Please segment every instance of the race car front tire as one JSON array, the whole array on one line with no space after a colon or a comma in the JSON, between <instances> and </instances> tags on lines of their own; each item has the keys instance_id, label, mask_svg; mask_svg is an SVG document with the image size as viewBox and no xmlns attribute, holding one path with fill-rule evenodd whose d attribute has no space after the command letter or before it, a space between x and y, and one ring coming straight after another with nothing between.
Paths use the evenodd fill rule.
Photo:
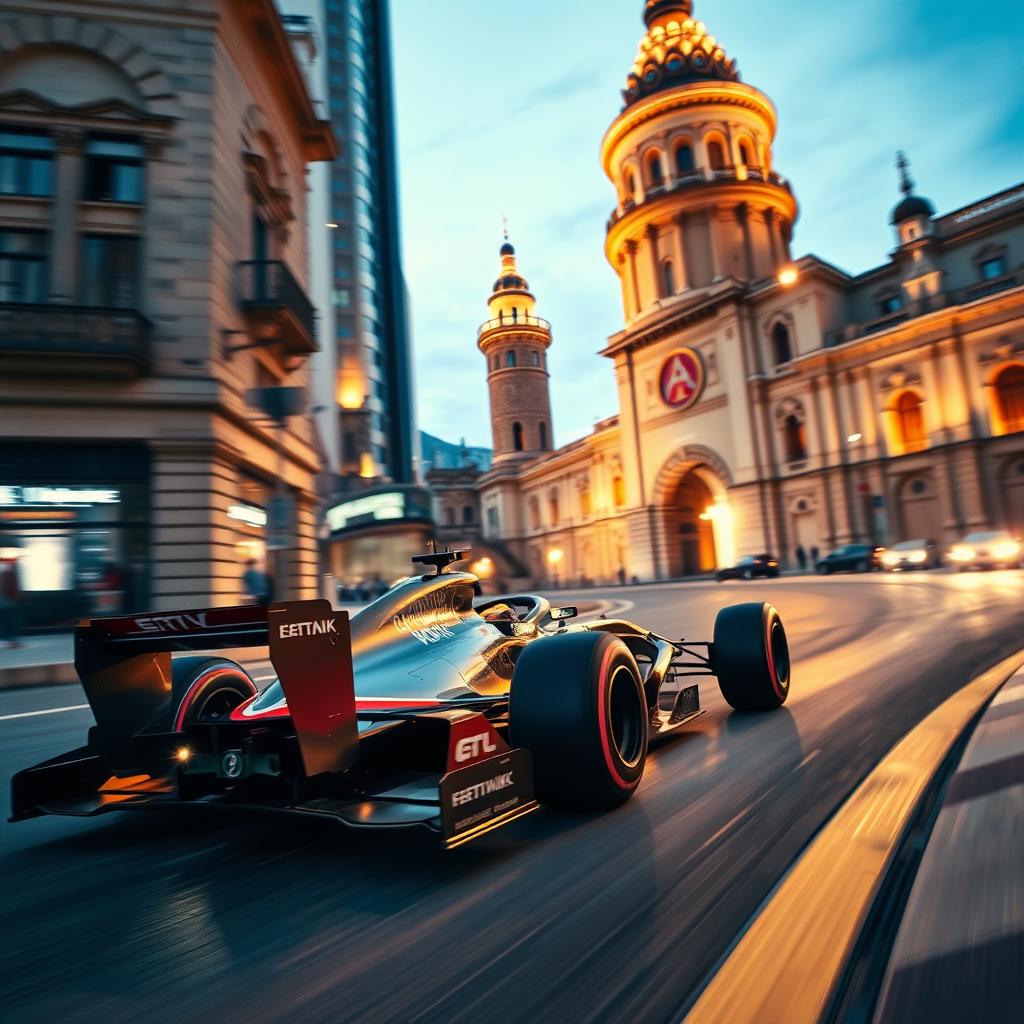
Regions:
<instances>
[{"instance_id":1,"label":"race car front tire","mask_svg":"<svg viewBox=\"0 0 1024 1024\"><path fill-rule=\"evenodd\" d=\"M541 802L584 808L610 808L625 802L637 788L645 767L648 738L649 714L636 660L619 637L596 631L564 634L538 639L524 649L517 662L510 690L509 718L511 742L532 752L536 795Z\"/></svg>"},{"instance_id":2,"label":"race car front tire","mask_svg":"<svg viewBox=\"0 0 1024 1024\"><path fill-rule=\"evenodd\" d=\"M727 607L719 611L715 622L711 664L724 698L734 709L743 711L770 710L780 707L788 697L790 686L790 659L786 634L778 611L771 604L751 602Z\"/></svg>"},{"instance_id":3,"label":"race car front tire","mask_svg":"<svg viewBox=\"0 0 1024 1024\"><path fill-rule=\"evenodd\" d=\"M251 678L240 665L228 659L204 656L189 656L172 659L172 705L174 709L173 730L181 731L203 719L227 717L230 711L258 692Z\"/></svg>"}]
</instances>

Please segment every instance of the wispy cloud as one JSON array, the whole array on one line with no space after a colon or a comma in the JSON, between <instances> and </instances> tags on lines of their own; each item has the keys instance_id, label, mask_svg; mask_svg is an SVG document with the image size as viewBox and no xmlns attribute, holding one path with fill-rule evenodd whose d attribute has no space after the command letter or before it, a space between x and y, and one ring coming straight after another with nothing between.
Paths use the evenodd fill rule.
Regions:
<instances>
[{"instance_id":1,"label":"wispy cloud","mask_svg":"<svg viewBox=\"0 0 1024 1024\"><path fill-rule=\"evenodd\" d=\"M519 0L513 19L505 7L468 0L395 0L394 19L405 266L412 296L419 415L424 427L437 435L490 444L484 366L474 340L496 272L501 212L509 214L521 266L556 337L550 355L555 426L560 443L589 430L595 418L618 408L611 365L594 354L623 322L618 280L603 258L604 224L615 197L597 162L601 136L621 107L619 94L642 31L638 4L609 0ZM739 64L745 80L767 91L779 109L776 167L792 180L802 210L794 245L857 272L884 260L893 240L887 214L898 196L893 152L907 148L920 190L943 211L1014 183L1024 165L1024 93L1021 89L1017 41L1024 37L1024 4L995 0L981 8L947 0L872 0L823 6L815 0L782 0L770 5L740 0L697 0L697 13ZM457 419L450 398L459 394Z\"/></svg>"}]
</instances>

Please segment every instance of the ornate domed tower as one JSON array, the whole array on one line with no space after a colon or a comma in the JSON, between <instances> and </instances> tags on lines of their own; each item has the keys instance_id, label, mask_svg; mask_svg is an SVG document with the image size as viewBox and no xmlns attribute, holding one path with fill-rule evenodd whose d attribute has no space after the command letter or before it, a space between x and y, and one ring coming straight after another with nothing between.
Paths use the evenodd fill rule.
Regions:
<instances>
[{"instance_id":1,"label":"ornate domed tower","mask_svg":"<svg viewBox=\"0 0 1024 1024\"><path fill-rule=\"evenodd\" d=\"M776 110L767 95L741 82L736 65L700 21L693 20L693 0L647 0L644 15L647 28L623 93L625 106L604 136L601 153L603 168L617 190L618 204L607 227L606 256L620 277L627 323L657 309L675 297L726 278L749 281L770 277L789 259L789 243L798 208L788 182L773 170L772 147L776 130Z\"/></svg>"},{"instance_id":2,"label":"ornate domed tower","mask_svg":"<svg viewBox=\"0 0 1024 1024\"><path fill-rule=\"evenodd\" d=\"M896 163L900 176L900 189L904 196L892 211L890 222L896 232L897 248L894 256L901 269L904 298L907 302L923 303L942 290L942 271L935 257L937 242L934 232L933 218L936 211L929 200L914 193L914 184L909 173L909 162L903 152L898 152Z\"/></svg>"},{"instance_id":3,"label":"ornate domed tower","mask_svg":"<svg viewBox=\"0 0 1024 1024\"><path fill-rule=\"evenodd\" d=\"M478 347L486 358L495 463L531 458L551 449L553 444L546 352L551 343L550 323L535 315L535 300L526 280L518 273L515 249L506 238L500 250L501 270L488 301L490 317L478 330Z\"/></svg>"}]
</instances>

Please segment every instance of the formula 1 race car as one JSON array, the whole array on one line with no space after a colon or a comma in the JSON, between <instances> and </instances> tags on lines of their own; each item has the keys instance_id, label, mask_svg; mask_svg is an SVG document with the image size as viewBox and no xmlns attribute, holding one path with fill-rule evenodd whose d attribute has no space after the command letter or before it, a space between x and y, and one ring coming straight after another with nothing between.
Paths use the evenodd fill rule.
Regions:
<instances>
[{"instance_id":1,"label":"formula 1 race car","mask_svg":"<svg viewBox=\"0 0 1024 1024\"><path fill-rule=\"evenodd\" d=\"M650 741L680 727L702 713L697 686L683 684L688 677L715 674L727 702L736 709L765 710L781 707L789 692L790 661L783 623L771 605L747 602L718 612L713 642L671 641L630 622L602 618L570 625L578 610L552 607L542 596L513 596L474 604L476 576L447 569L466 552L432 552L412 560L431 570L401 581L353 617L320 600L91 619L76 627L75 664L96 720L86 745L18 773L12 780L12 822L44 814L93 815L117 809L181 806L184 801L326 816L354 828L424 826L438 832L450 849L549 803L607 809L627 799L640 784ZM171 654L267 645L278 678L261 692L241 665L222 657Z\"/></svg>"}]
</instances>

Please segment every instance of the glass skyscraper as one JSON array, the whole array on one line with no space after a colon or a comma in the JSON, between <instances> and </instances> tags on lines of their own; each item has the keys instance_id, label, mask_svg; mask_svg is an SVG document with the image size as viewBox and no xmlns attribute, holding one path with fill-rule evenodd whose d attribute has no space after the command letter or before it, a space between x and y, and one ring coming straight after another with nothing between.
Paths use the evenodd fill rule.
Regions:
<instances>
[{"instance_id":1,"label":"glass skyscraper","mask_svg":"<svg viewBox=\"0 0 1024 1024\"><path fill-rule=\"evenodd\" d=\"M325 14L327 91L330 120L341 150L330 171L331 308L323 314L331 316L336 345L339 468L342 477L385 478L398 483L412 483L415 471L414 444L415 437L406 292L401 265L396 143L388 3L384 0L323 0Z\"/></svg>"}]
</instances>

